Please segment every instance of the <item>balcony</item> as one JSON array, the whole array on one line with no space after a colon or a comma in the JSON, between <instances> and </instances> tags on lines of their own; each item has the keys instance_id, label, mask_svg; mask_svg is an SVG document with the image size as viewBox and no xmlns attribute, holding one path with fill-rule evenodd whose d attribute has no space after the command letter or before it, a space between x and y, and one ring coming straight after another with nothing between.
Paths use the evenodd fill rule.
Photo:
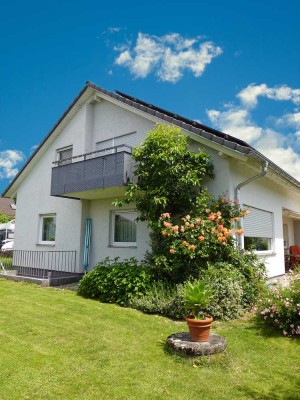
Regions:
<instances>
[{"instance_id":1,"label":"balcony","mask_svg":"<svg viewBox=\"0 0 300 400\"><path fill-rule=\"evenodd\" d=\"M96 199L122 195L124 192L124 187L133 176L133 161L131 157L131 147L124 145L112 147L97 151L80 155L61 161L53 162L56 166L52 168L51 189L51 195L55 196L82 199Z\"/></svg>"}]
</instances>

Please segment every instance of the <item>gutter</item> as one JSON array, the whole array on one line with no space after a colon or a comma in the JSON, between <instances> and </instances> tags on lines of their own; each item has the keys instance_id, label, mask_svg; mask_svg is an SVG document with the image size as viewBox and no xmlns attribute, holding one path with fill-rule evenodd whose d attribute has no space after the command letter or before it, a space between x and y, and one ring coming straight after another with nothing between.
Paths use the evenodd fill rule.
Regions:
<instances>
[{"instance_id":1,"label":"gutter","mask_svg":"<svg viewBox=\"0 0 300 400\"><path fill-rule=\"evenodd\" d=\"M240 209L240 192L241 188L260 178L265 176L267 174L269 162L267 161L265 161L265 163L262 167L262 171L258 174L238 184L235 189L235 200L237 200ZM242 245L241 236L239 236L237 241L238 243L238 248L241 249L242 249Z\"/></svg>"}]
</instances>

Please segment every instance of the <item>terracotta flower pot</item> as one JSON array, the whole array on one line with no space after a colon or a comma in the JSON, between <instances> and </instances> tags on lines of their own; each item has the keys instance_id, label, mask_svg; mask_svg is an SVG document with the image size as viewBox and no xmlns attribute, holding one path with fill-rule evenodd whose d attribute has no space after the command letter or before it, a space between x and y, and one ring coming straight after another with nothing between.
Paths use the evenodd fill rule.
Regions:
<instances>
[{"instance_id":1,"label":"terracotta flower pot","mask_svg":"<svg viewBox=\"0 0 300 400\"><path fill-rule=\"evenodd\" d=\"M189 328L189 330L192 341L197 342L207 342L209 339L211 327L213 320L214 319L210 316L206 315L204 320L200 320L190 316L186 317L185 319Z\"/></svg>"}]
</instances>

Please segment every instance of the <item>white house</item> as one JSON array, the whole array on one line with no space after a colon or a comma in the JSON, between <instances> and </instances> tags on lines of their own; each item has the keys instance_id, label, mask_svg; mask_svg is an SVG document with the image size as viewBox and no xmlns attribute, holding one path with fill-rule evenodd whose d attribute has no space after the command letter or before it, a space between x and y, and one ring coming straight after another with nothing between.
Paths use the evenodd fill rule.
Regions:
<instances>
[{"instance_id":1,"label":"white house","mask_svg":"<svg viewBox=\"0 0 300 400\"><path fill-rule=\"evenodd\" d=\"M284 251L291 245L300 245L300 183L245 142L231 136L139 100L120 92L112 93L88 82L2 195L17 201L14 260L14 264L21 274L29 273L30 268L71 273L82 273L87 263L91 267L106 256L128 258L133 256L142 259L148 247L148 231L145 223L136 223L134 205L118 209L111 202L124 194L124 186L132 174L131 148L142 141L156 123L179 126L184 134L189 136L191 145L196 151L200 147L210 154L215 168L216 178L208 184L209 189L214 195L227 194L230 199L238 198L241 204L251 209L251 213L244 221L245 233L241 240L240 246L256 245L258 254L264 257L270 278L285 273ZM91 229L91 235L85 233Z\"/></svg>"}]
</instances>

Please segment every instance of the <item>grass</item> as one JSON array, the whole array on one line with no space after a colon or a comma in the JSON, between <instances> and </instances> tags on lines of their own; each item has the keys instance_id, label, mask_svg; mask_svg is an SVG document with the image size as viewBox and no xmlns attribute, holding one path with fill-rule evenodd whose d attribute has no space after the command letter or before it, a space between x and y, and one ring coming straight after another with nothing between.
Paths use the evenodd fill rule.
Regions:
<instances>
[{"instance_id":1,"label":"grass","mask_svg":"<svg viewBox=\"0 0 300 400\"><path fill-rule=\"evenodd\" d=\"M166 399L196 399L221 400L225 399L290 400L300 400L300 341L288 339L265 329L251 316L228 323L216 323L213 331L226 337L229 346L225 353L206 358L188 358L171 353L165 346L166 337L172 333L186 331L185 322L176 322L162 317L145 315L137 311L81 298L71 291L45 288L29 284L0 280L0 400L43 399L88 399L92 400L135 399L143 400Z\"/></svg>"}]
</instances>

